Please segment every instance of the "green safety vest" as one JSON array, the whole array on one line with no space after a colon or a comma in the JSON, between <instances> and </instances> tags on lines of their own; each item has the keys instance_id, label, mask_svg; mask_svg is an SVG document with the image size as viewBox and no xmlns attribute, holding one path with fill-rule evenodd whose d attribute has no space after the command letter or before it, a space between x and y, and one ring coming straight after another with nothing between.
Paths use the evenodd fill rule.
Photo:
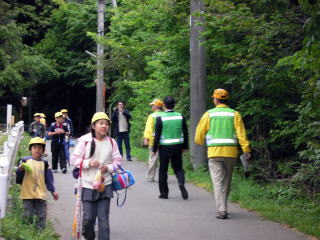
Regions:
<instances>
[{"instance_id":1,"label":"green safety vest","mask_svg":"<svg viewBox=\"0 0 320 240\"><path fill-rule=\"evenodd\" d=\"M182 126L182 120L183 118L181 114L177 112L164 112L161 116L162 124L163 126L161 135L160 140L160 145L171 145L182 144L184 141Z\"/></svg>"},{"instance_id":2,"label":"green safety vest","mask_svg":"<svg viewBox=\"0 0 320 240\"><path fill-rule=\"evenodd\" d=\"M162 116L164 112L159 110L155 111L153 114L152 112L153 122L153 131L152 136L155 136L155 129L156 121L157 117L158 117Z\"/></svg>"},{"instance_id":3,"label":"green safety vest","mask_svg":"<svg viewBox=\"0 0 320 240\"><path fill-rule=\"evenodd\" d=\"M206 142L207 146L211 147L216 146L236 146L237 144L237 138L234 126L234 118L235 110L234 110L230 108L215 108L208 111L210 122L210 127L206 135Z\"/></svg>"}]
</instances>

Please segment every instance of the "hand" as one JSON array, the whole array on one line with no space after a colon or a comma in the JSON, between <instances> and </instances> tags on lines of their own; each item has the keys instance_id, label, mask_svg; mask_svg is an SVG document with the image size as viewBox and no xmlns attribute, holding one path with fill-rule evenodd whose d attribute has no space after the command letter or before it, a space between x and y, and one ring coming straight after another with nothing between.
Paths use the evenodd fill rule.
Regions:
<instances>
[{"instance_id":1,"label":"hand","mask_svg":"<svg viewBox=\"0 0 320 240\"><path fill-rule=\"evenodd\" d=\"M151 156L156 156L157 153L155 152L150 153L153 155Z\"/></svg>"},{"instance_id":2,"label":"hand","mask_svg":"<svg viewBox=\"0 0 320 240\"><path fill-rule=\"evenodd\" d=\"M24 170L23 166L19 165L18 168L20 171L24 171L25 169Z\"/></svg>"},{"instance_id":3,"label":"hand","mask_svg":"<svg viewBox=\"0 0 320 240\"><path fill-rule=\"evenodd\" d=\"M89 166L92 167L99 167L100 165L99 161L91 160L90 159Z\"/></svg>"},{"instance_id":4,"label":"hand","mask_svg":"<svg viewBox=\"0 0 320 240\"><path fill-rule=\"evenodd\" d=\"M99 169L101 172L102 173L107 173L108 171L108 166L103 166L99 167Z\"/></svg>"},{"instance_id":5,"label":"hand","mask_svg":"<svg viewBox=\"0 0 320 240\"><path fill-rule=\"evenodd\" d=\"M118 111L123 112L124 112L124 109L120 107L119 106Z\"/></svg>"},{"instance_id":6,"label":"hand","mask_svg":"<svg viewBox=\"0 0 320 240\"><path fill-rule=\"evenodd\" d=\"M144 145L146 145L146 147L149 143L149 139L144 138L144 142L143 140Z\"/></svg>"},{"instance_id":7,"label":"hand","mask_svg":"<svg viewBox=\"0 0 320 240\"><path fill-rule=\"evenodd\" d=\"M58 200L59 198L59 197L58 193L54 192L52 192L52 197L53 195L54 200Z\"/></svg>"}]
</instances>

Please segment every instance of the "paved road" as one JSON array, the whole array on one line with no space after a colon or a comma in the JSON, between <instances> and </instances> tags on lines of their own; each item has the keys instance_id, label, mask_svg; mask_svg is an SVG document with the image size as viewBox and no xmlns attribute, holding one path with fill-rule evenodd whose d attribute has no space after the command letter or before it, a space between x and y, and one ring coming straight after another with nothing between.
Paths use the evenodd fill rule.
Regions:
<instances>
[{"instance_id":1,"label":"paved road","mask_svg":"<svg viewBox=\"0 0 320 240\"><path fill-rule=\"evenodd\" d=\"M311 239L304 235L298 233L279 224L266 220L262 219L255 214L242 209L235 204L229 204L230 219L224 220L215 219L214 201L213 195L204 190L189 184L186 185L189 192L189 200L182 200L177 184L176 179L171 175L169 179L169 185L170 191L168 200L159 199L158 186L157 182L151 183L146 181L145 176L147 167L145 163L134 161L124 163L125 168L132 171L136 179L136 184L128 193L126 204L121 208L117 207L115 198L112 200L110 217L111 227L111 240L160 240L164 239L171 240L278 240L294 240ZM59 173L55 174L55 180L57 191L60 195L59 201L50 201L49 206L49 217L54 224L55 229L61 235L61 239L66 240L71 239L71 233L74 210L75 199L73 192L74 179L73 179L70 171L66 174Z\"/></svg>"}]
</instances>

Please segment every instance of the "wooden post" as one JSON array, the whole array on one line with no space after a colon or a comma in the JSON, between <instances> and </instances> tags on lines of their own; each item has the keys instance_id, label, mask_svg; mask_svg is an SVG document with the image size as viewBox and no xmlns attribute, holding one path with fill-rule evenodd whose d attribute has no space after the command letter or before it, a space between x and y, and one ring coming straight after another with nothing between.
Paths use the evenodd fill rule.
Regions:
<instances>
[{"instance_id":1,"label":"wooden post","mask_svg":"<svg viewBox=\"0 0 320 240\"><path fill-rule=\"evenodd\" d=\"M198 26L196 22L204 22L204 19L202 17L194 16L194 13L200 12L204 9L204 5L202 0L190 0L190 28L191 26L190 33L190 127L191 135L190 144L191 160L194 168L206 164L206 147L197 145L194 142L194 138L197 124L199 120L203 114L206 110L206 73L205 48L200 44L204 41L200 37L200 33L204 30L202 26Z\"/></svg>"}]
</instances>

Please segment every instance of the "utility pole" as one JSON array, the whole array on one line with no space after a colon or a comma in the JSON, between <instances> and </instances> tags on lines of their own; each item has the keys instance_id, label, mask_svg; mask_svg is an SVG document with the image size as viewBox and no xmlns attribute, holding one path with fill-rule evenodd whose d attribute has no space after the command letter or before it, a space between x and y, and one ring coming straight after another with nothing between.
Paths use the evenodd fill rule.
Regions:
<instances>
[{"instance_id":1,"label":"utility pole","mask_svg":"<svg viewBox=\"0 0 320 240\"><path fill-rule=\"evenodd\" d=\"M96 90L96 111L98 112L105 111L105 97L104 99L105 93L105 88L106 90L104 79L104 62L103 64L104 56L104 47L98 39L97 46L97 69ZM97 13L98 11L98 36L104 37L104 22L105 4L105 0L98 0Z\"/></svg>"},{"instance_id":2,"label":"utility pole","mask_svg":"<svg viewBox=\"0 0 320 240\"><path fill-rule=\"evenodd\" d=\"M206 147L204 146L196 145L194 142L195 133L198 122L201 117L206 110L206 73L205 48L200 44L204 41L200 37L201 33L204 29L203 25L199 26L198 23L203 23L204 19L201 17L195 16L195 13L201 13L204 8L203 0L190 0L190 119L191 141L190 140L191 160L194 167L198 167L205 164L207 156L206 153Z\"/></svg>"}]
</instances>

